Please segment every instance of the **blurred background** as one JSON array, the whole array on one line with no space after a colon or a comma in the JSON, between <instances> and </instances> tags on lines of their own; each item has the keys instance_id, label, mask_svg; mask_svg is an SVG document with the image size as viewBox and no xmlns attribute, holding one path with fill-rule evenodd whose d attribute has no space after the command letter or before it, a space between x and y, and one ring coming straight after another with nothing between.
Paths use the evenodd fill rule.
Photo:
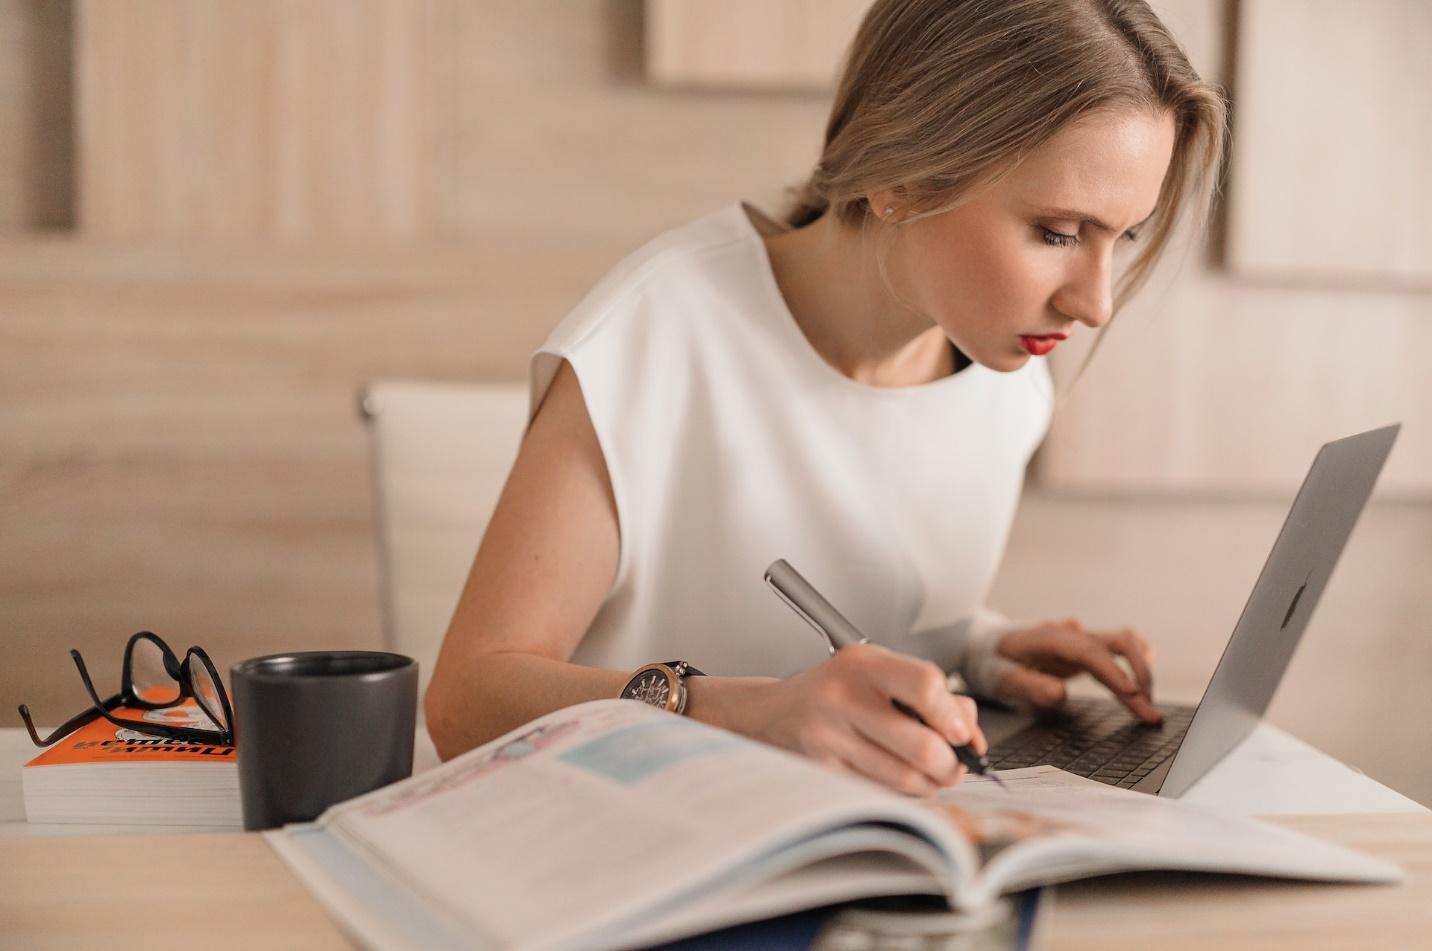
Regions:
<instances>
[{"instance_id":1,"label":"blurred background","mask_svg":"<svg viewBox=\"0 0 1432 951\"><path fill-rule=\"evenodd\" d=\"M67 648L82 648L103 692L115 690L125 637L152 628L178 648L203 644L219 665L278 650L379 646L383 625L372 479L356 393L371 380L524 381L530 351L609 267L654 234L741 198L773 212L816 160L838 60L867 3L839 0L0 0L0 725L18 726L18 701L54 725L85 705ZM1406 794L1432 805L1432 302L1432 115L1424 100L1432 84L1432 4L1409 0L1155 0L1200 72L1229 88L1235 127L1224 205L1206 235L1190 228L1141 297L1115 320L1089 371L1070 389L1082 352L1060 350L1053 368L1066 395L1038 458L991 603L1017 618L1079 617L1093 627L1138 627L1157 644L1159 698L1192 701L1202 692L1315 451L1327 440L1401 420L1403 434L1274 703L1272 721Z\"/></svg>"}]
</instances>

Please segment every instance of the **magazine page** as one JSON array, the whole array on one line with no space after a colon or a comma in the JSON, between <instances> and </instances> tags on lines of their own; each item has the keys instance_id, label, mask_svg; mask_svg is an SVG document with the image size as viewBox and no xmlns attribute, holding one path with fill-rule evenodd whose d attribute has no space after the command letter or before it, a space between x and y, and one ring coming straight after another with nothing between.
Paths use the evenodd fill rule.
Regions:
<instances>
[{"instance_id":1,"label":"magazine page","mask_svg":"<svg viewBox=\"0 0 1432 951\"><path fill-rule=\"evenodd\" d=\"M929 890L943 890L953 864L973 868L974 854L948 821L872 783L826 770L801 757L630 701L602 700L557 711L429 772L335 807L316 823L289 827L275 845L304 878L350 875L359 864L432 914L443 932L486 936L495 947L559 946L639 918L645 909L674 910L723 888L733 890L754 876L787 874L789 861L815 862L856 846L824 835L864 823L861 850L906 851L902 884L923 867ZM879 876L887 867L876 862L861 887L880 893ZM328 899L335 909L342 896L330 884Z\"/></svg>"},{"instance_id":2,"label":"magazine page","mask_svg":"<svg viewBox=\"0 0 1432 951\"><path fill-rule=\"evenodd\" d=\"M1120 789L1075 776L1050 766L1000 772L1009 791L977 776L941 794L928 805L962 828L978 850L982 865L977 886L958 895L960 905L978 906L1001 892L1100 874L1141 869L1169 869L1228 872L1333 881L1396 882L1403 872L1394 865L1252 818L1227 815L1178 801Z\"/></svg>"},{"instance_id":3,"label":"magazine page","mask_svg":"<svg viewBox=\"0 0 1432 951\"><path fill-rule=\"evenodd\" d=\"M694 895L686 893L583 936L579 946L590 951L655 944L712 931L732 925L771 918L794 911L860 899L888 896L931 895L948 902L941 875L924 870L912 854L924 846L919 842L902 843L900 853L889 851L890 830L856 825L823 835L736 869ZM925 862L936 869L944 858L931 848Z\"/></svg>"}]
</instances>

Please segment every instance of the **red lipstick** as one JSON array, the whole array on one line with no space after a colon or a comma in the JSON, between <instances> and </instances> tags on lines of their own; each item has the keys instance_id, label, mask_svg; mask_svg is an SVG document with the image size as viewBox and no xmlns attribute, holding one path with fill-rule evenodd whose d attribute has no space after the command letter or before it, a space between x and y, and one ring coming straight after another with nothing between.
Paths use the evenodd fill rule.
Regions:
<instances>
[{"instance_id":1,"label":"red lipstick","mask_svg":"<svg viewBox=\"0 0 1432 951\"><path fill-rule=\"evenodd\" d=\"M1034 356L1043 356L1051 352L1058 343L1067 338L1068 334L1053 334L1039 336L1023 335L1019 338L1025 350Z\"/></svg>"}]
</instances>

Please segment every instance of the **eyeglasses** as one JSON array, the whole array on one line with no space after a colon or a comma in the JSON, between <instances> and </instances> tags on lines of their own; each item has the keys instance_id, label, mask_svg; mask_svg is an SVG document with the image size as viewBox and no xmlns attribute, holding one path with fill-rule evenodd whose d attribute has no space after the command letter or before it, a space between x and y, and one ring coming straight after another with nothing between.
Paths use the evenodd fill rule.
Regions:
<instances>
[{"instance_id":1,"label":"eyeglasses","mask_svg":"<svg viewBox=\"0 0 1432 951\"><path fill-rule=\"evenodd\" d=\"M130 636L125 648L120 692L105 700L100 700L79 651L71 649L70 654L94 705L71 718L45 738L39 737L27 705L19 705L20 714L35 746L46 747L100 717L118 726L146 734L184 741L226 746L233 746L232 710L228 696L211 660L203 648L189 647L182 664L168 644L152 632L142 631ZM119 707L157 710L179 706L191 697L218 729L207 729L116 717L110 712Z\"/></svg>"}]
</instances>

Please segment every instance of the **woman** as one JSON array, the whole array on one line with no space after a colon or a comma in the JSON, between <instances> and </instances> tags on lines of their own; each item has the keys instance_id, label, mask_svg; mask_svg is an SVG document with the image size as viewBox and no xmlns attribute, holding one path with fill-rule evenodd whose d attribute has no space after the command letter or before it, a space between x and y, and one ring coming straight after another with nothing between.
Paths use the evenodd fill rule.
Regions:
<instances>
[{"instance_id":1,"label":"woman","mask_svg":"<svg viewBox=\"0 0 1432 951\"><path fill-rule=\"evenodd\" d=\"M973 691L1048 706L1063 702L1065 677L1089 671L1141 718L1153 722L1149 644L1136 631L1089 632L1072 620L1017 626L983 607L1017 504L1024 467L1049 425L1053 391L1042 356L1071 333L1098 330L1148 273L1187 203L1206 215L1223 145L1224 106L1142 0L880 0L856 35L834 103L821 160L781 224L738 204L663 235L619 264L555 331L533 360L533 418L449 628L425 703L430 733L444 758L458 754L559 706L621 694L641 666L664 662L655 675L686 690L684 713L919 795L960 780L950 743L984 746L972 700L949 692L946 671L958 671ZM832 656L761 583L765 566L786 557L873 639ZM915 709L927 726L897 712L893 700Z\"/></svg>"}]
</instances>

